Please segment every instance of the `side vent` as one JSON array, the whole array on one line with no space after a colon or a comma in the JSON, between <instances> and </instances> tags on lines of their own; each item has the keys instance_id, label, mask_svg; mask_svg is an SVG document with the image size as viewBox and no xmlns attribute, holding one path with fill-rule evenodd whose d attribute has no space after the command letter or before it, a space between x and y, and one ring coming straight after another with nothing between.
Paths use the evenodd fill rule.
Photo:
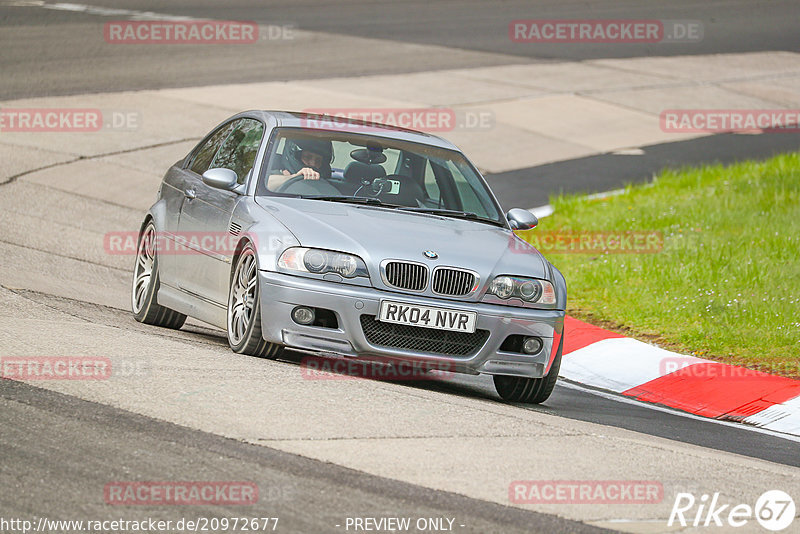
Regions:
<instances>
[{"instance_id":1,"label":"side vent","mask_svg":"<svg viewBox=\"0 0 800 534\"><path fill-rule=\"evenodd\" d=\"M229 229L229 233L234 236L238 236L241 232L241 225L235 222L231 221Z\"/></svg>"}]
</instances>

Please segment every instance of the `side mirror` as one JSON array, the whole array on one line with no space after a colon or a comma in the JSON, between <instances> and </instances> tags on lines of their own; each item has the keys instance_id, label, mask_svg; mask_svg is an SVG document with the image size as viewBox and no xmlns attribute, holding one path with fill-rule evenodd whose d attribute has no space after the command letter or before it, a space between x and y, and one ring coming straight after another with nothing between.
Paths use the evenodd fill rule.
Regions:
<instances>
[{"instance_id":1,"label":"side mirror","mask_svg":"<svg viewBox=\"0 0 800 534\"><path fill-rule=\"evenodd\" d=\"M238 185L238 177L235 171L224 168L215 168L213 169L209 169L203 173L202 180L205 184L218 189L231 190Z\"/></svg>"},{"instance_id":2,"label":"side mirror","mask_svg":"<svg viewBox=\"0 0 800 534\"><path fill-rule=\"evenodd\" d=\"M538 225L538 218L533 214L530 211L518 208L513 208L507 212L506 216L512 228L518 230L528 230L534 228Z\"/></svg>"}]
</instances>

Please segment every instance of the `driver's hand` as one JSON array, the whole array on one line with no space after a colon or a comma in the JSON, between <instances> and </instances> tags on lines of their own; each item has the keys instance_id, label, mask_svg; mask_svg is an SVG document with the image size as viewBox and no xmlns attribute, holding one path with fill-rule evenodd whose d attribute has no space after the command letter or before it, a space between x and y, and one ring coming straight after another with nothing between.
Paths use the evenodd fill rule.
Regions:
<instances>
[{"instance_id":1,"label":"driver's hand","mask_svg":"<svg viewBox=\"0 0 800 534\"><path fill-rule=\"evenodd\" d=\"M318 172L311 168L307 167L302 169L298 172L289 176L292 178L299 176L303 176L304 180L319 180L320 176ZM288 171L284 171L285 174L288 174Z\"/></svg>"}]
</instances>

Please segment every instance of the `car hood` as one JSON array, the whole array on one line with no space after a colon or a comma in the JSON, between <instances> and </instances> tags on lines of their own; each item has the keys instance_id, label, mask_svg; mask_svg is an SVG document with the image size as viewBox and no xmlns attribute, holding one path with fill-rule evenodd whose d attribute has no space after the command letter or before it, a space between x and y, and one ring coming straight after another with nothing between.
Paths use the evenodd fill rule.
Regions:
<instances>
[{"instance_id":1,"label":"car hood","mask_svg":"<svg viewBox=\"0 0 800 534\"><path fill-rule=\"evenodd\" d=\"M361 205L286 197L258 197L257 202L264 207L293 233L302 246L320 248L356 254L366 262L371 275L377 275L380 262L385 259L397 259L425 263L433 267L438 265L455 266L479 272L483 284L493 276L508 274L549 279L549 272L545 259L535 248L517 237L509 229L474 221ZM439 255L436 260L427 259L422 253L428 249Z\"/></svg>"}]
</instances>

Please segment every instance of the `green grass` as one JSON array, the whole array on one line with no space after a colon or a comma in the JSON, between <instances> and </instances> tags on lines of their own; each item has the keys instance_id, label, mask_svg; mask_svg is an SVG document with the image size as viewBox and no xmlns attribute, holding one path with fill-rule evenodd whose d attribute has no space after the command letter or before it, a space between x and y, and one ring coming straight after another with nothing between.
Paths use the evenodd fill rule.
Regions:
<instances>
[{"instance_id":1,"label":"green grass","mask_svg":"<svg viewBox=\"0 0 800 534\"><path fill-rule=\"evenodd\" d=\"M536 232L593 231L660 231L663 236L663 250L650 254L597 253L593 254L555 254L542 250L565 275L568 286L568 306L570 314L687 353L796 378L800 377L800 154L787 154L765 161L664 172L651 184L627 187L623 194L596 201L577 196L563 196L554 201L555 215L542 220L539 227L520 236L536 244Z\"/></svg>"}]
</instances>

